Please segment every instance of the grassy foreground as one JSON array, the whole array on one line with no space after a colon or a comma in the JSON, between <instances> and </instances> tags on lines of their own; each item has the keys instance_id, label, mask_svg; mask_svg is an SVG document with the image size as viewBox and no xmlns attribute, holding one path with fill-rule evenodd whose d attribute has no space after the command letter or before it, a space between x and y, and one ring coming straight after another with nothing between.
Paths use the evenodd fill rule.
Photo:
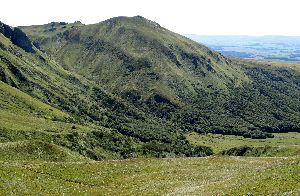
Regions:
<instances>
[{"instance_id":1,"label":"grassy foreground","mask_svg":"<svg viewBox=\"0 0 300 196\"><path fill-rule=\"evenodd\" d=\"M50 162L0 162L0 195L19 194L65 194L88 195L179 195L189 194L206 195L258 195L275 194L300 195L300 157L276 158L259 158L243 157L213 156L205 158L186 158L164 159L133 159L117 161L83 162L56 163Z\"/></svg>"}]
</instances>

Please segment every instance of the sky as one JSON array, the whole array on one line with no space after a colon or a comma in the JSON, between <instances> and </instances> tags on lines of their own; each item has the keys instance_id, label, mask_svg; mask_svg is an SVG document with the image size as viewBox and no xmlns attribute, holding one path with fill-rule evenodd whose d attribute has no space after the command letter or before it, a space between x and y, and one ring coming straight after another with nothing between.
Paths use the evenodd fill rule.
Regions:
<instances>
[{"instance_id":1,"label":"sky","mask_svg":"<svg viewBox=\"0 0 300 196\"><path fill-rule=\"evenodd\" d=\"M18 26L40 24L48 23L53 21L62 22L69 22L80 21L85 24L97 23L112 17L121 16L134 16L139 15L156 22L168 29L177 33L184 34L213 35L289 35L300 36L300 27L299 23L300 15L300 0L153 0L149 1L141 0L43 0L5 0L0 3L0 21L12 26Z\"/></svg>"}]
</instances>

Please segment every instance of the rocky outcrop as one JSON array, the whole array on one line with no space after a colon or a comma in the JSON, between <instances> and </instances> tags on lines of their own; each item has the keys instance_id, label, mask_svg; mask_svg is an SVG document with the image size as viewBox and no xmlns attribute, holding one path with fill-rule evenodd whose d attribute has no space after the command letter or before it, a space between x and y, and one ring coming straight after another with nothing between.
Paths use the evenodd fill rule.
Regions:
<instances>
[{"instance_id":1,"label":"rocky outcrop","mask_svg":"<svg viewBox=\"0 0 300 196\"><path fill-rule=\"evenodd\" d=\"M5 37L10 38L11 38L11 37L13 33L13 31L11 27L5 24L0 21L0 33L2 33Z\"/></svg>"},{"instance_id":2,"label":"rocky outcrop","mask_svg":"<svg viewBox=\"0 0 300 196\"><path fill-rule=\"evenodd\" d=\"M25 50L27 52L29 52L34 53L35 51L33 48L33 46L30 40L24 32L20 29L16 27L17 28L12 28L9 26L1 22L0 23L0 33L2 33L5 37L9 38L12 42L14 44Z\"/></svg>"},{"instance_id":3,"label":"rocky outcrop","mask_svg":"<svg viewBox=\"0 0 300 196\"><path fill-rule=\"evenodd\" d=\"M26 52L30 52L33 53L36 51L33 48L33 46L30 40L24 32L18 28L14 28L13 34L11 38L11 41L16 45L20 47L26 51Z\"/></svg>"}]
</instances>

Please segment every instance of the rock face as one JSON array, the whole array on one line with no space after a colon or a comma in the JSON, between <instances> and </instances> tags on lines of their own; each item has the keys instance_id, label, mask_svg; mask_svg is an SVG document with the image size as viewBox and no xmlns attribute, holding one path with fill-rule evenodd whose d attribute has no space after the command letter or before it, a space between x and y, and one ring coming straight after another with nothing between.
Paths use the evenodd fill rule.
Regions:
<instances>
[{"instance_id":1,"label":"rock face","mask_svg":"<svg viewBox=\"0 0 300 196\"><path fill-rule=\"evenodd\" d=\"M12 42L14 44L25 50L27 52L35 53L35 51L33 48L33 46L30 40L27 36L21 29L17 28L13 28L13 29L9 26L1 22L0 23L0 33L2 33L5 37L9 38Z\"/></svg>"},{"instance_id":2,"label":"rock face","mask_svg":"<svg viewBox=\"0 0 300 196\"><path fill-rule=\"evenodd\" d=\"M29 52L33 53L36 51L33 48L33 46L31 42L25 33L18 28L14 28L13 35L12 33L11 41L16 45L17 45L23 49L27 52Z\"/></svg>"},{"instance_id":3,"label":"rock face","mask_svg":"<svg viewBox=\"0 0 300 196\"><path fill-rule=\"evenodd\" d=\"M12 34L13 34L13 30L9 26L5 24L0 21L0 33L2 33L5 37L10 38L11 38Z\"/></svg>"}]
</instances>

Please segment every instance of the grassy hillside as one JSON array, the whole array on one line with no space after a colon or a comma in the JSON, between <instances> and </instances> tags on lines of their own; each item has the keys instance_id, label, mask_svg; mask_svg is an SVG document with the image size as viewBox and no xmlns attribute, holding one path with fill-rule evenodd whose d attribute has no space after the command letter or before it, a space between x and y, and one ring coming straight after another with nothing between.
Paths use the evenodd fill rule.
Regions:
<instances>
[{"instance_id":1,"label":"grassy hillside","mask_svg":"<svg viewBox=\"0 0 300 196\"><path fill-rule=\"evenodd\" d=\"M138 110L133 105L126 102L120 98L111 94L98 85L78 75L65 70L61 66L44 54L37 50L37 54L29 54L17 47L1 34L1 45L2 47L0 51L1 59L0 63L1 67L0 74L2 81L20 89L21 90L28 93L42 101L67 112L75 121L82 122L93 122L111 128L120 129L121 124L128 129L128 134L147 141L154 138L161 139L156 135L163 135L169 142L174 137L168 127L172 126L166 122L148 114Z\"/></svg>"},{"instance_id":2,"label":"grassy hillside","mask_svg":"<svg viewBox=\"0 0 300 196\"><path fill-rule=\"evenodd\" d=\"M135 159L119 161L86 162L68 163L24 163L16 162L13 164L5 162L0 162L0 172L1 176L0 187L0 194L54 194L99 195L189 195L282 195L286 194L293 195L299 195L300 178L299 173L299 157L287 158L255 158L233 157L210 157L208 158L188 158L166 159Z\"/></svg>"},{"instance_id":3,"label":"grassy hillside","mask_svg":"<svg viewBox=\"0 0 300 196\"><path fill-rule=\"evenodd\" d=\"M1 161L50 161L54 162L59 161L57 162L74 161L87 161L91 159L82 156L75 152L73 152L66 148L60 147L54 144L51 144L40 141L28 140L29 141L10 142L0 143L0 156Z\"/></svg>"},{"instance_id":4,"label":"grassy hillside","mask_svg":"<svg viewBox=\"0 0 300 196\"><path fill-rule=\"evenodd\" d=\"M245 137L260 138L272 137L272 132L299 131L300 123L300 93L300 74L287 66L270 66L255 62L230 59L219 54L182 36L169 31L158 24L138 16L130 18L126 17L117 17L92 25L51 23L56 25L54 29L50 24L37 26L21 27L29 36L37 47L46 52L66 69L76 73L89 80L121 99L123 103L127 103L142 112L148 114L147 119L158 117L174 129L193 131L240 135ZM126 134L141 135L141 132L132 127L132 124L119 127Z\"/></svg>"},{"instance_id":5,"label":"grassy hillside","mask_svg":"<svg viewBox=\"0 0 300 196\"><path fill-rule=\"evenodd\" d=\"M0 85L0 106L1 110L0 115L0 142L1 147L0 152L2 156L1 160L32 160L63 161L89 159L93 159L97 160L114 158L118 159L139 156L165 156L169 154L172 156L184 156L184 152L189 156L205 156L205 149L198 148L197 152L194 147L185 143L174 143L173 150L170 145L157 142L143 143L136 139L122 135L111 129L107 129L97 125L91 124L78 124L71 119L73 121L68 123L68 115L48 105L43 103L19 90L1 82Z\"/></svg>"},{"instance_id":6,"label":"grassy hillside","mask_svg":"<svg viewBox=\"0 0 300 196\"><path fill-rule=\"evenodd\" d=\"M106 91L99 85L65 69L35 47L35 53L28 53L16 45L7 37L0 33L0 66L1 86L0 105L2 109L0 113L1 123L1 142L11 142L27 140L38 140L64 147L77 152L86 157L93 159L117 158L143 156L204 156L212 153L210 149L201 147L197 148L189 144L181 134L172 131L173 125L137 109L120 98Z\"/></svg>"},{"instance_id":7,"label":"grassy hillside","mask_svg":"<svg viewBox=\"0 0 300 196\"><path fill-rule=\"evenodd\" d=\"M30 115L38 117L42 117L46 119L65 119L69 117L69 115L68 114L61 111L42 102L37 99L32 97L16 88L12 87L9 85L0 81L0 105L2 112L0 113L5 113L9 112L17 114L27 116L25 115Z\"/></svg>"},{"instance_id":8,"label":"grassy hillside","mask_svg":"<svg viewBox=\"0 0 300 196\"><path fill-rule=\"evenodd\" d=\"M119 154L126 150L125 146L129 146L138 143L116 133L113 133L112 130L90 124L78 124L71 119L69 119L69 115L38 100L21 91L0 81L0 122L0 148L1 160L11 160L34 161L38 160L51 161L74 161L94 159L120 158L127 153ZM98 141L100 136L103 141ZM131 143L124 143L131 140ZM123 142L119 143L121 139ZM68 122L70 120L73 122Z\"/></svg>"}]
</instances>

